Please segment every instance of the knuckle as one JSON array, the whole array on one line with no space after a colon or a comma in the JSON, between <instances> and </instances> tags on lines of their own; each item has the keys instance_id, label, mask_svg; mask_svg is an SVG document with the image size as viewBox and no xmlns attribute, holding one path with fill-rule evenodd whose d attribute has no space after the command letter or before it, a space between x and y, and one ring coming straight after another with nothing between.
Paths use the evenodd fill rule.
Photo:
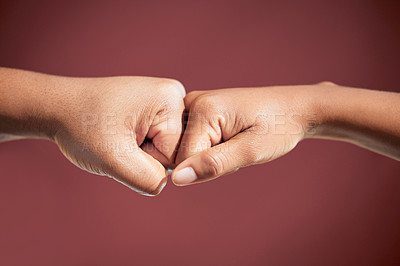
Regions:
<instances>
[{"instance_id":1,"label":"knuckle","mask_svg":"<svg viewBox=\"0 0 400 266\"><path fill-rule=\"evenodd\" d=\"M185 100L185 104L188 100L194 99L192 98L196 98L197 92L198 91L192 91L188 93L187 93L184 100Z\"/></svg>"},{"instance_id":2,"label":"knuckle","mask_svg":"<svg viewBox=\"0 0 400 266\"><path fill-rule=\"evenodd\" d=\"M171 79L163 79L157 83L155 87L155 92L152 97L157 100L157 102L161 101L160 105L168 108L166 109L171 109L175 110L183 108L183 98L185 94L185 90L182 84L178 81Z\"/></svg>"},{"instance_id":3,"label":"knuckle","mask_svg":"<svg viewBox=\"0 0 400 266\"><path fill-rule=\"evenodd\" d=\"M193 111L196 111L202 113L202 112L215 114L215 113L219 112L219 107L218 100L214 97L206 95L202 95L195 99L195 100L193 103Z\"/></svg>"},{"instance_id":4,"label":"knuckle","mask_svg":"<svg viewBox=\"0 0 400 266\"><path fill-rule=\"evenodd\" d=\"M196 91L192 91L187 94L186 95L183 100L184 100L184 105L187 110L189 110L190 109L192 104L196 99L198 95L198 92Z\"/></svg>"},{"instance_id":5,"label":"knuckle","mask_svg":"<svg viewBox=\"0 0 400 266\"><path fill-rule=\"evenodd\" d=\"M223 162L220 157L213 154L209 152L207 152L203 154L201 160L205 163L207 171L206 172L208 177L216 177L222 174L224 170L224 166Z\"/></svg>"},{"instance_id":6,"label":"knuckle","mask_svg":"<svg viewBox=\"0 0 400 266\"><path fill-rule=\"evenodd\" d=\"M169 95L174 94L174 95L178 93L182 98L186 94L185 89L181 82L177 81L179 80L171 79L163 79L158 83L157 90L158 90L162 93L168 94Z\"/></svg>"},{"instance_id":7,"label":"knuckle","mask_svg":"<svg viewBox=\"0 0 400 266\"><path fill-rule=\"evenodd\" d=\"M321 81L323 82L319 82L318 85L327 86L336 86L338 85L330 81Z\"/></svg>"},{"instance_id":8,"label":"knuckle","mask_svg":"<svg viewBox=\"0 0 400 266\"><path fill-rule=\"evenodd\" d=\"M252 163L256 163L260 161L262 156L260 156L260 153L258 149L253 147L249 147L251 148L247 150L245 155L248 161Z\"/></svg>"}]
</instances>

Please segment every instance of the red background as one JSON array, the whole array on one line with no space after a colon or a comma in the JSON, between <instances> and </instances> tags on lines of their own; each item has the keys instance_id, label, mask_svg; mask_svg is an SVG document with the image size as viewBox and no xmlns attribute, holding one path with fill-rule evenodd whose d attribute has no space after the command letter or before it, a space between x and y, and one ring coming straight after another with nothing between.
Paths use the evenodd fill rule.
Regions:
<instances>
[{"instance_id":1,"label":"red background","mask_svg":"<svg viewBox=\"0 0 400 266\"><path fill-rule=\"evenodd\" d=\"M400 265L400 163L349 144L319 140L305 140L290 154L268 164L246 168L232 175L204 184L182 188L176 187L170 182L161 195L155 198L144 197L107 178L85 173L69 163L51 142L26 140L0 144L0 265L226 265ZM91 2L75 1L19 1L0 3L0 65L63 75L80 76L140 75L177 78L186 86L186 91L237 86L253 86L283 84L309 84L327 80L346 85L400 92L400 4L395 1L182 1L95 1Z\"/></svg>"}]
</instances>

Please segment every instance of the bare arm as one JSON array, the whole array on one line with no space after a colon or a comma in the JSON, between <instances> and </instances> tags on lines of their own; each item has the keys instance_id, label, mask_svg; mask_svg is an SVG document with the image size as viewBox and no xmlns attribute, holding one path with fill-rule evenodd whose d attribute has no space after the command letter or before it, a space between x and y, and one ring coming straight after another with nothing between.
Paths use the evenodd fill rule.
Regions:
<instances>
[{"instance_id":1,"label":"bare arm","mask_svg":"<svg viewBox=\"0 0 400 266\"><path fill-rule=\"evenodd\" d=\"M69 83L67 78L20 70L1 67L0 70L0 141L27 137L38 138L52 138L57 120L57 109L62 109L67 102L78 96L78 89L67 90L63 88Z\"/></svg>"},{"instance_id":2,"label":"bare arm","mask_svg":"<svg viewBox=\"0 0 400 266\"><path fill-rule=\"evenodd\" d=\"M315 134L308 136L310 137L334 139L347 141L390 157L394 159L400 160L400 93L387 92L353 88L338 86L329 83L325 83L322 89L315 90L316 96L316 112L319 116Z\"/></svg>"},{"instance_id":3,"label":"bare arm","mask_svg":"<svg viewBox=\"0 0 400 266\"><path fill-rule=\"evenodd\" d=\"M56 76L14 69L0 68L0 137L3 141L25 137L50 139L55 142L66 157L77 166L92 173L112 177L140 193L148 195L156 195L162 190L167 180L165 167L170 167L174 162L177 147L181 134L182 127L181 120L184 107L183 98L185 94L183 86L175 80L159 78L141 77L76 78Z\"/></svg>"},{"instance_id":4,"label":"bare arm","mask_svg":"<svg viewBox=\"0 0 400 266\"><path fill-rule=\"evenodd\" d=\"M315 85L263 87L257 88L240 88L190 92L185 99L186 109L189 113L188 124L183 136L177 158L178 164L171 177L178 186L206 181L235 171L241 167L268 162L282 156L290 151L304 138L323 138L340 140L350 142L400 161L400 94L339 86L328 82L324 82Z\"/></svg>"}]
</instances>

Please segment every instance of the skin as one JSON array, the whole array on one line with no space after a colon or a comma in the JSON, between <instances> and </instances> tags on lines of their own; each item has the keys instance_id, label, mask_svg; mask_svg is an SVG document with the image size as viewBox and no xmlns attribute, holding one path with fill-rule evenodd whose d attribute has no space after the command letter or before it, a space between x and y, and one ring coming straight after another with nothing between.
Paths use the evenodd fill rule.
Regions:
<instances>
[{"instance_id":1,"label":"skin","mask_svg":"<svg viewBox=\"0 0 400 266\"><path fill-rule=\"evenodd\" d=\"M167 182L166 168L173 168L178 164L172 174L172 181L179 186L203 182L231 173L245 166L269 162L289 152L302 140L308 138L320 138L347 141L400 161L400 94L339 86L329 82L325 82L313 85L248 88L239 88L191 92L185 98L185 90L179 82L169 79L142 77L77 78L56 76L0 67L0 141L27 138L38 138L50 140L57 144L61 151L72 163L89 172L111 177L144 195L158 195ZM189 113L183 137L182 115Z\"/></svg>"},{"instance_id":2,"label":"skin","mask_svg":"<svg viewBox=\"0 0 400 266\"><path fill-rule=\"evenodd\" d=\"M324 82L315 85L297 86L286 86L251 88L239 88L191 92L185 98L185 107L189 114L187 124L176 159L178 165L172 174L172 181L179 186L203 182L237 171L241 167L269 162L284 155L290 151L302 140L308 138L323 138L350 142L400 161L400 94L339 86L329 82Z\"/></svg>"},{"instance_id":3,"label":"skin","mask_svg":"<svg viewBox=\"0 0 400 266\"><path fill-rule=\"evenodd\" d=\"M169 79L141 77L76 78L56 76L5 68L0 68L0 141L25 138L40 138L50 140L57 144L63 154L75 165L89 172L111 177L144 195L158 195L167 182L166 167L173 167L179 141L182 133L182 114L184 110L183 98L185 94L184 87L177 81Z\"/></svg>"}]
</instances>

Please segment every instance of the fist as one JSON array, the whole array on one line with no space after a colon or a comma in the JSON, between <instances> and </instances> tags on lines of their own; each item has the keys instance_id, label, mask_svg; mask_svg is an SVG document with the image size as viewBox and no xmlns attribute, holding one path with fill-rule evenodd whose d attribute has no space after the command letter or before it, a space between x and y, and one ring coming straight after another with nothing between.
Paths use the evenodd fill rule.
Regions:
<instances>
[{"instance_id":1,"label":"fist","mask_svg":"<svg viewBox=\"0 0 400 266\"><path fill-rule=\"evenodd\" d=\"M112 77L108 78L69 79L66 94L66 103L60 107L53 139L63 153L72 163L89 172L111 177L144 195L158 195L167 182L166 168L173 167L177 148L182 132L182 114L184 110L183 98L185 94L184 88L179 82L170 79L139 77Z\"/></svg>"},{"instance_id":2,"label":"fist","mask_svg":"<svg viewBox=\"0 0 400 266\"><path fill-rule=\"evenodd\" d=\"M188 113L187 125L181 142L176 161L178 165L172 174L172 181L178 185L184 185L206 181L236 171L241 167L268 162L285 154L294 148L299 141L303 139L312 126L313 113L311 107L311 95L308 91L308 86L281 86L283 87L243 88L190 92L185 99L185 106Z\"/></svg>"}]
</instances>

